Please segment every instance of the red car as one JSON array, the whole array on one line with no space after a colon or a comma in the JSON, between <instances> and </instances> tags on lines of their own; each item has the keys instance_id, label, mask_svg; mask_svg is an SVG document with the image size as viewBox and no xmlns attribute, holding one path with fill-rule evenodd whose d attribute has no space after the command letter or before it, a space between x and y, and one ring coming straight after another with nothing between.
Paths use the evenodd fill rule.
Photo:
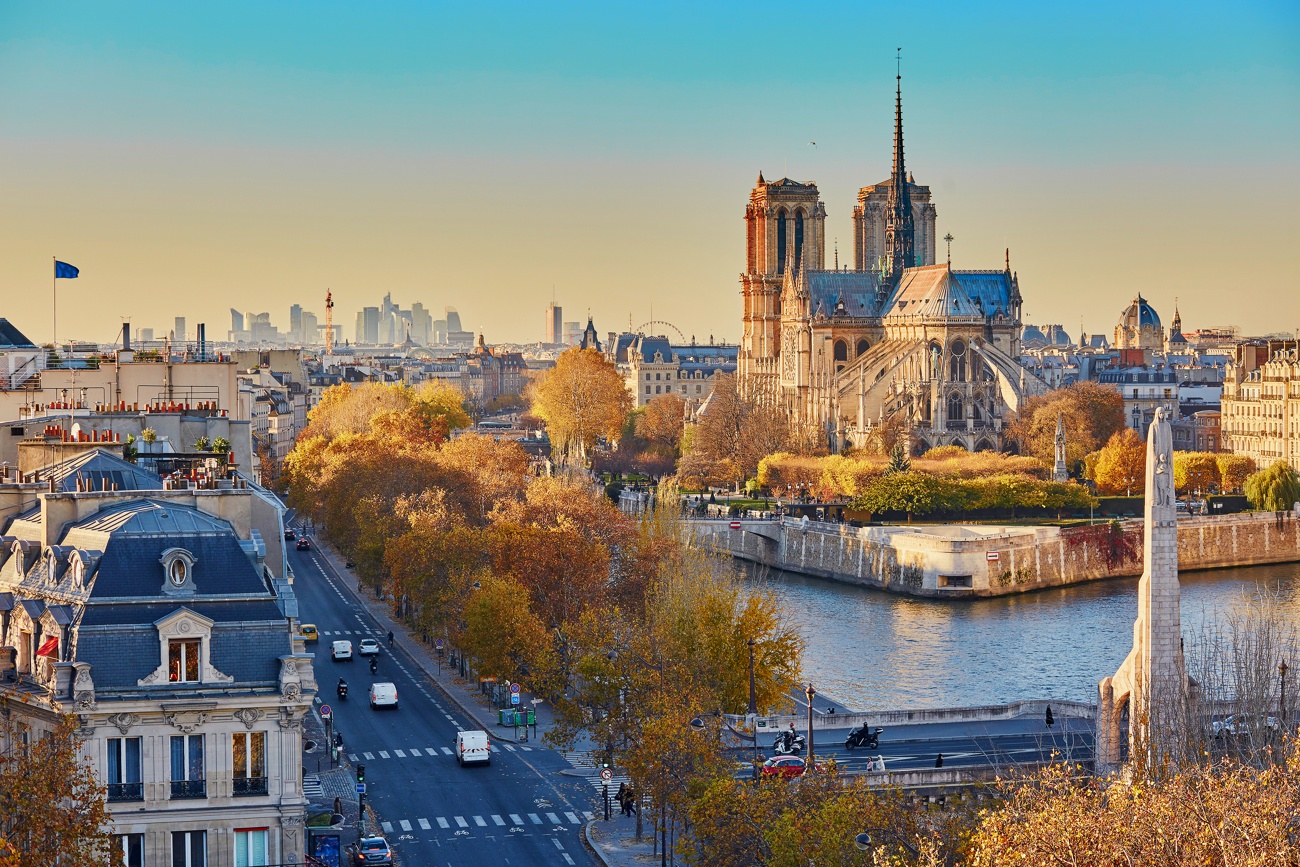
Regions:
<instances>
[{"instance_id":1,"label":"red car","mask_svg":"<svg viewBox=\"0 0 1300 867\"><path fill-rule=\"evenodd\" d=\"M808 767L805 759L795 756L775 756L765 761L760 772L763 777L773 776L782 777L798 777L803 775ZM820 773L823 769L822 765L814 765L814 770Z\"/></svg>"},{"instance_id":2,"label":"red car","mask_svg":"<svg viewBox=\"0 0 1300 867\"><path fill-rule=\"evenodd\" d=\"M308 538L304 536L298 538L296 545L297 550L310 550L310 543Z\"/></svg>"}]
</instances>

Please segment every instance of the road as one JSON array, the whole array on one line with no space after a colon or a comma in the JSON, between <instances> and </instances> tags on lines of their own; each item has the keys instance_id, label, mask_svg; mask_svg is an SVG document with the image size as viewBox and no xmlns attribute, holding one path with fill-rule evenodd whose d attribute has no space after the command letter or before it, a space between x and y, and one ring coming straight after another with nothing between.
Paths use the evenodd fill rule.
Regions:
<instances>
[{"instance_id":1,"label":"road","mask_svg":"<svg viewBox=\"0 0 1300 867\"><path fill-rule=\"evenodd\" d=\"M367 657L335 662L330 658L331 641L346 637L356 646L362 637L375 637L384 645L384 634L361 606L356 603L328 563L314 550L290 552L302 622L314 623L320 632L319 643L307 646L316 655L315 671L322 699L333 709L335 729L344 735L344 749L351 766L364 765L368 802L383 823L382 830L404 866L456 867L475 865L590 865L596 863L581 841L584 821L597 806L596 792L586 781L558 773L572 767L561 754L541 747L493 742L490 766L460 767L453 754L456 731L475 727L399 647L380 651L377 676L370 675ZM398 687L399 709L371 710L366 699L371 682L390 681ZM337 701L334 687L342 675L350 686L348 700Z\"/></svg>"}]
</instances>

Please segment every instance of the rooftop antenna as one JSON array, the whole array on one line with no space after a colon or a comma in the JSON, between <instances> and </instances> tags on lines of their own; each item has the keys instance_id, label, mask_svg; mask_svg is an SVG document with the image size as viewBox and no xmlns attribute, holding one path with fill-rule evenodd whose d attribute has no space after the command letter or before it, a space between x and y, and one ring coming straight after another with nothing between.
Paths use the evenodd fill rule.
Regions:
<instances>
[{"instance_id":1,"label":"rooftop antenna","mask_svg":"<svg viewBox=\"0 0 1300 867\"><path fill-rule=\"evenodd\" d=\"M328 356L332 354L333 344L333 333L332 312L334 305L332 298L332 291L327 288L327 294L325 302L325 327L326 331L325 338L325 355Z\"/></svg>"}]
</instances>

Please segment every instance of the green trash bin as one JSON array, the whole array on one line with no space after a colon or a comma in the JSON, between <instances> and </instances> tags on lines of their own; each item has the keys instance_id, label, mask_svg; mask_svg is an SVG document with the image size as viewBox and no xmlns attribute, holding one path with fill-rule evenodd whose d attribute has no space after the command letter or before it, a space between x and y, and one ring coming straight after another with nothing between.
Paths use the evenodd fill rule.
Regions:
<instances>
[{"instance_id":1,"label":"green trash bin","mask_svg":"<svg viewBox=\"0 0 1300 867\"><path fill-rule=\"evenodd\" d=\"M536 717L534 709L529 709L526 711L527 725L536 725Z\"/></svg>"}]
</instances>

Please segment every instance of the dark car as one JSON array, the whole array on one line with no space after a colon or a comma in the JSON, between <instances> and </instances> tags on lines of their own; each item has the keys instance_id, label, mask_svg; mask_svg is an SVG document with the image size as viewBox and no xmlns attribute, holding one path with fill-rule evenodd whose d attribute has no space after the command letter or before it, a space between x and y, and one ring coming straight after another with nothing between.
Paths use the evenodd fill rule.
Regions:
<instances>
[{"instance_id":1,"label":"dark car","mask_svg":"<svg viewBox=\"0 0 1300 867\"><path fill-rule=\"evenodd\" d=\"M387 842L384 838L376 836L362 838L357 844L355 852L355 864L368 866L372 865L393 865L392 853Z\"/></svg>"},{"instance_id":2,"label":"dark car","mask_svg":"<svg viewBox=\"0 0 1300 867\"><path fill-rule=\"evenodd\" d=\"M298 538L296 545L296 550L306 550L310 549L310 540L304 536Z\"/></svg>"},{"instance_id":3,"label":"dark car","mask_svg":"<svg viewBox=\"0 0 1300 867\"><path fill-rule=\"evenodd\" d=\"M285 540L293 540L295 537L295 531L290 527L286 527L283 536Z\"/></svg>"}]
</instances>

